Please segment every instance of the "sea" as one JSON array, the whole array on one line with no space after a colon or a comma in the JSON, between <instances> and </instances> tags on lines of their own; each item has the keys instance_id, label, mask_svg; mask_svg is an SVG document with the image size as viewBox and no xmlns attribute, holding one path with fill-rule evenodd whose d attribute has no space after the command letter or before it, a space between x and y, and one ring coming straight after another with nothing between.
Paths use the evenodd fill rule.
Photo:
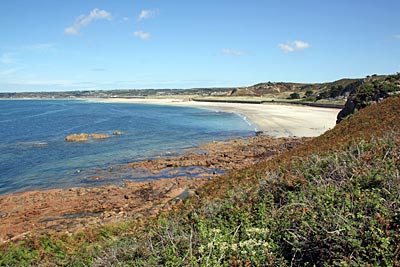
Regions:
<instances>
[{"instance_id":1,"label":"sea","mask_svg":"<svg viewBox=\"0 0 400 267\"><path fill-rule=\"evenodd\" d=\"M240 115L205 109L157 105L121 103L102 103L74 100L1 100L0 105L0 195L17 192L55 188L65 188L81 186L100 185L104 183L120 183L126 179L137 179L131 172L119 172L112 177L112 171L116 166L147 159L176 156L189 149L197 149L200 144L254 135L254 126ZM92 140L82 143L65 142L65 136L75 133L108 133L112 138L101 140ZM105 169L110 175L109 179L87 179L93 176ZM111 135L116 131L121 131L123 135ZM147 180L142 174L140 180Z\"/></svg>"}]
</instances>

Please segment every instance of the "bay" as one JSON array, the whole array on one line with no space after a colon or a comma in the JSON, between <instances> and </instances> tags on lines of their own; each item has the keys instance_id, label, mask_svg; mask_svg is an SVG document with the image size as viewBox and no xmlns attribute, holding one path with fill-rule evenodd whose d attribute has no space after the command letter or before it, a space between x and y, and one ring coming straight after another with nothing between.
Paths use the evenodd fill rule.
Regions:
<instances>
[{"instance_id":1,"label":"bay","mask_svg":"<svg viewBox=\"0 0 400 267\"><path fill-rule=\"evenodd\" d=\"M111 168L115 165L163 156L163 157L177 155L187 148L196 148L199 144L214 141L254 135L253 127L241 117L235 114L195 108L138 104L100 103L68 100L2 100L0 104L0 194L12 193L22 191L55 188L62 188L87 185L86 176L94 174L96 169ZM65 136L75 133L106 133L113 137L103 140L93 140L83 143L70 143L65 141ZM133 177L120 175L113 182L119 182L123 179L129 179ZM112 136L113 131L121 131L124 135ZM111 182L108 179L96 183Z\"/></svg>"}]
</instances>

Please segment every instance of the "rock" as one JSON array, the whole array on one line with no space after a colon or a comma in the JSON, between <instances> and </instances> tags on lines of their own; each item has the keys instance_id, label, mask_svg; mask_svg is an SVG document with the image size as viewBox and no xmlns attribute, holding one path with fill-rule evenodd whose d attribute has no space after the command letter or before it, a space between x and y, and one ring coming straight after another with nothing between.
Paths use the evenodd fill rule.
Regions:
<instances>
[{"instance_id":1,"label":"rock","mask_svg":"<svg viewBox=\"0 0 400 267\"><path fill-rule=\"evenodd\" d=\"M338 123L344 119L346 117L355 112L356 104L355 104L353 99L352 98L348 98L345 104L345 107L338 113L336 123Z\"/></svg>"},{"instance_id":2,"label":"rock","mask_svg":"<svg viewBox=\"0 0 400 267\"><path fill-rule=\"evenodd\" d=\"M89 138L96 139L106 139L111 137L110 135L106 134L99 134L95 133L89 134L85 133L81 133L79 134L73 134L69 135L64 139L68 142L85 142L89 140Z\"/></svg>"},{"instance_id":3,"label":"rock","mask_svg":"<svg viewBox=\"0 0 400 267\"><path fill-rule=\"evenodd\" d=\"M90 134L89 136L94 139L106 139L111 137L107 134Z\"/></svg>"},{"instance_id":4,"label":"rock","mask_svg":"<svg viewBox=\"0 0 400 267\"><path fill-rule=\"evenodd\" d=\"M69 135L64 139L68 142L84 142L88 141L89 135L85 133L80 133L82 134L73 134Z\"/></svg>"},{"instance_id":5,"label":"rock","mask_svg":"<svg viewBox=\"0 0 400 267\"><path fill-rule=\"evenodd\" d=\"M115 131L114 130L113 135L121 135L124 133L120 131Z\"/></svg>"}]
</instances>

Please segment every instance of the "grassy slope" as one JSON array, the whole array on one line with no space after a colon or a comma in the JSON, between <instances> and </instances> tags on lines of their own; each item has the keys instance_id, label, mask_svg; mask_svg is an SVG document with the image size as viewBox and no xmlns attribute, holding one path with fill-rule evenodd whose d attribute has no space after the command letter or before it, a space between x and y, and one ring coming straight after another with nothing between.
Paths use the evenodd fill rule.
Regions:
<instances>
[{"instance_id":1,"label":"grassy slope","mask_svg":"<svg viewBox=\"0 0 400 267\"><path fill-rule=\"evenodd\" d=\"M136 265L200 265L204 266L233 265L239 266L278 265L363 265L369 263L373 265L399 265L399 236L397 232L399 224L399 156L400 98L396 97L362 110L322 136L314 139L305 145L275 159L213 181L200 192L200 200L193 200L165 218L161 219L144 233L140 240L147 240L145 245L132 239L124 240L99 259L98 263L113 262L114 258L109 256L118 251L128 251L128 253L117 253L116 258ZM133 258L131 252L137 253Z\"/></svg>"},{"instance_id":2,"label":"grassy slope","mask_svg":"<svg viewBox=\"0 0 400 267\"><path fill-rule=\"evenodd\" d=\"M359 111L323 135L274 159L213 180L194 197L178 206L172 211L137 227L120 228L87 233L76 237L57 240L43 237L40 241L30 240L13 248L4 250L0 256L0 265L27 262L39 262L43 264L111 266L283 266L364 266L368 264L385 266L389 265L400 266L400 179L400 150L400 97L393 97ZM134 234L122 236L127 228Z\"/></svg>"}]
</instances>

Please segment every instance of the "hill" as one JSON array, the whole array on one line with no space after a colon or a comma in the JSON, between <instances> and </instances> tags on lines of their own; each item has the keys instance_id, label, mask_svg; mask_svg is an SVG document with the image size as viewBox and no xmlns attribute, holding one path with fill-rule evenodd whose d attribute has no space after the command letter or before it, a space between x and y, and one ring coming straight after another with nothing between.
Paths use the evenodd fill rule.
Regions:
<instances>
[{"instance_id":1,"label":"hill","mask_svg":"<svg viewBox=\"0 0 400 267\"><path fill-rule=\"evenodd\" d=\"M49 265L102 266L307 266L400 266L400 260L400 151L400 97L395 96L369 106L340 122L335 128L295 149L274 158L212 180L192 197L174 207L174 209L155 218L138 221L122 225L84 232L76 236L53 237L47 236L32 238L3 250L0 255L0 265L29 263Z\"/></svg>"},{"instance_id":2,"label":"hill","mask_svg":"<svg viewBox=\"0 0 400 267\"><path fill-rule=\"evenodd\" d=\"M246 87L237 88L231 91L231 96L257 96L278 95L286 92L297 92L304 95L307 91L309 95L317 95L322 94L323 98L331 97L331 91L335 91L340 90L340 93L336 96L344 95L346 87L355 82L362 80L363 79L341 79L333 82L319 83L301 83L279 82L274 82L260 83L252 86Z\"/></svg>"},{"instance_id":3,"label":"hill","mask_svg":"<svg viewBox=\"0 0 400 267\"><path fill-rule=\"evenodd\" d=\"M400 91L400 74L394 75L374 75L363 78L355 79L350 79L346 78L331 82L319 83L266 82L244 87L219 87L203 88L181 89L130 89L96 90L68 91L60 92L17 92L0 93L0 99L19 99L23 98L34 99L59 99L128 98L171 98L185 100L220 102L257 103L265 103L270 102L288 104L286 103L324 107L343 107L348 96L352 99L353 94L362 87L369 91L373 88L377 89L383 92ZM344 117L354 112L357 105L348 102L346 108L338 118L338 122Z\"/></svg>"},{"instance_id":4,"label":"hill","mask_svg":"<svg viewBox=\"0 0 400 267\"><path fill-rule=\"evenodd\" d=\"M266 83L260 83L252 86L233 89L230 96L255 96L259 97L266 96L287 96L290 98L304 98L308 101L314 102L323 99L343 98L350 95L354 95L356 91L360 91L360 87L366 88L370 91L373 89L383 92L400 91L400 74L396 74L394 75L374 75L363 78L355 79L341 79L333 82L319 83L296 83L280 82L274 83L270 82ZM290 93L295 93L294 95L290 95Z\"/></svg>"}]
</instances>

